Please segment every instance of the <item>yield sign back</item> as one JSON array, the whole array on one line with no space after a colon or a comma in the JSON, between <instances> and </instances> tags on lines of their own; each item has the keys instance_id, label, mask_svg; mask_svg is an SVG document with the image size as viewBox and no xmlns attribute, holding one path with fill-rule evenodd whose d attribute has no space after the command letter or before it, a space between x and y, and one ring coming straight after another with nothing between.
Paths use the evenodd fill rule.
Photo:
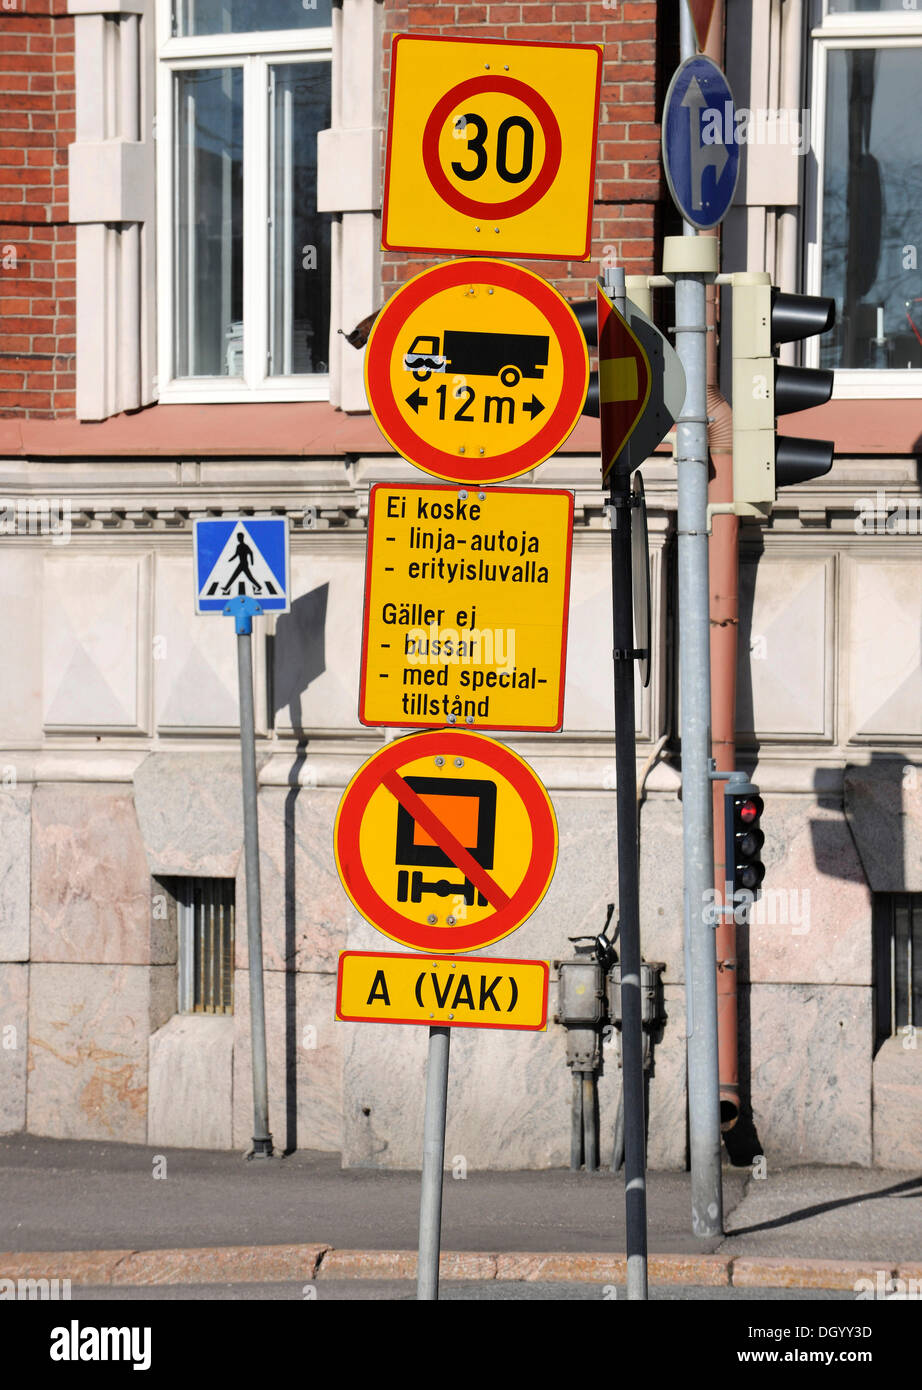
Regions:
<instances>
[{"instance_id":1,"label":"yield sign back","mask_svg":"<svg viewBox=\"0 0 922 1390\"><path fill-rule=\"evenodd\" d=\"M598 302L599 388L603 480L607 479L615 462L643 415L650 397L651 383L650 362L639 340L607 295L601 285L597 285Z\"/></svg>"},{"instance_id":2,"label":"yield sign back","mask_svg":"<svg viewBox=\"0 0 922 1390\"><path fill-rule=\"evenodd\" d=\"M715 4L715 0L688 0L689 8L693 22L699 49L703 51L706 41Z\"/></svg>"}]
</instances>

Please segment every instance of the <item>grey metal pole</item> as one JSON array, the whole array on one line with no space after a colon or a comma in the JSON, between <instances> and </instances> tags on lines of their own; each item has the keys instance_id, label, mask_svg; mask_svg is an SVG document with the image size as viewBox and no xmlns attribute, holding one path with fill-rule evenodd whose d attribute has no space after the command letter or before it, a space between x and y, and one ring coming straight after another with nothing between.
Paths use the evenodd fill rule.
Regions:
<instances>
[{"instance_id":1,"label":"grey metal pole","mask_svg":"<svg viewBox=\"0 0 922 1390\"><path fill-rule=\"evenodd\" d=\"M268 1095L260 888L254 706L251 631L241 631L238 625L237 638L239 701L240 712L248 950L254 1116L253 1145L249 1158L271 1157L273 1153L272 1138L268 1128Z\"/></svg>"},{"instance_id":2,"label":"grey metal pole","mask_svg":"<svg viewBox=\"0 0 922 1390\"><path fill-rule=\"evenodd\" d=\"M633 607L632 587L630 454L626 470L622 453L610 476L614 665L614 692L619 919L621 952L622 1058L625 1146L625 1198L628 1300L647 1299L647 1234L645 1128L642 1051L641 958L637 825ZM623 268L605 267L603 278L606 290L619 313L625 312L625 282Z\"/></svg>"},{"instance_id":3,"label":"grey metal pole","mask_svg":"<svg viewBox=\"0 0 922 1390\"><path fill-rule=\"evenodd\" d=\"M723 1233L720 1133L715 929L705 913L713 880L712 790L709 776L710 740L710 635L707 512L708 462L706 369L706 294L703 274L678 273L675 278L676 349L685 371L687 390L683 412L677 421L678 559L682 790L684 851L684 908L689 1128L692 1183L692 1227L695 1234L704 1238ZM697 51L687 3L680 5L681 56L683 61ZM697 230L685 222L684 233L695 236Z\"/></svg>"},{"instance_id":4,"label":"grey metal pole","mask_svg":"<svg viewBox=\"0 0 922 1390\"><path fill-rule=\"evenodd\" d=\"M574 1069L572 1075L571 1134L570 1169L578 1172L582 1164L583 1152L583 1119L582 1112L583 1098L581 1073Z\"/></svg>"},{"instance_id":5,"label":"grey metal pole","mask_svg":"<svg viewBox=\"0 0 922 1390\"><path fill-rule=\"evenodd\" d=\"M436 1301L438 1297L442 1197L450 1042L450 1027L430 1027L426 1090L419 1232L417 1299L423 1301Z\"/></svg>"}]
</instances>

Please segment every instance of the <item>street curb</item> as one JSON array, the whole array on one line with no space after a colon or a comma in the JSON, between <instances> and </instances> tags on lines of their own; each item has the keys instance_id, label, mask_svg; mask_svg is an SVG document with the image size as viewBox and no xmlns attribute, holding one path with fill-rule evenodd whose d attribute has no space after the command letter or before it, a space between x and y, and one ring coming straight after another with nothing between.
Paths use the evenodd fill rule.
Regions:
<instances>
[{"instance_id":1,"label":"street curb","mask_svg":"<svg viewBox=\"0 0 922 1390\"><path fill-rule=\"evenodd\" d=\"M402 1250L339 1250L322 1243L294 1245L230 1246L183 1249L0 1253L0 1280L68 1279L74 1285L151 1287L161 1285L367 1279L416 1280L417 1251ZM880 1273L892 1277L919 1278L920 1265L803 1258L677 1254L649 1254L648 1273L650 1284L689 1284L718 1287L846 1290ZM442 1251L439 1277L446 1280L625 1283L628 1259L624 1254Z\"/></svg>"}]
</instances>

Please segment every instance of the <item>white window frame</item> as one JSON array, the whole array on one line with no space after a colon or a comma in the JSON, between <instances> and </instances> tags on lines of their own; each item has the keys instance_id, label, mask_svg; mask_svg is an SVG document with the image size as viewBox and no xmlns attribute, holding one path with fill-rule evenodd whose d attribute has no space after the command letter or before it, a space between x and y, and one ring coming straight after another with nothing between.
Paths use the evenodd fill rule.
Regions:
<instances>
[{"instance_id":1,"label":"white window frame","mask_svg":"<svg viewBox=\"0 0 922 1390\"><path fill-rule=\"evenodd\" d=\"M270 336L269 115L269 66L295 61L332 63L333 27L304 30L240 33L177 38L171 36L172 15L169 0L157 0L157 143L158 345L159 400L162 404L321 401L330 400L330 373L280 377L267 375ZM173 82L176 72L226 66L242 67L244 84L243 141L244 194L243 199L243 377L173 377L174 325ZM327 266L322 273L332 276L333 266Z\"/></svg>"},{"instance_id":2,"label":"white window frame","mask_svg":"<svg viewBox=\"0 0 922 1390\"><path fill-rule=\"evenodd\" d=\"M877 49L919 47L922 71L922 0L917 10L843 13L826 14L827 0L814 0L813 12L817 23L811 31L811 100L812 122L811 139L815 160L808 165L806 184L806 205L815 219L815 240L807 240L805 250L805 291L814 294L822 294L822 243L827 59L830 51L859 48ZM834 396L838 399L915 399L922 396L922 369L835 368ZM804 344L804 364L815 367L819 365L820 339L814 338Z\"/></svg>"}]
</instances>

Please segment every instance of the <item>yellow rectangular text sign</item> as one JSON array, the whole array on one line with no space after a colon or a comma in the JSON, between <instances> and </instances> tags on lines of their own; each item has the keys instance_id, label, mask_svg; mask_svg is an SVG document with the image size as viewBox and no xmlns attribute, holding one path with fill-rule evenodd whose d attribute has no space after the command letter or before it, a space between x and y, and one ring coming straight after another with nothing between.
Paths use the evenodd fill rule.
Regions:
<instances>
[{"instance_id":1,"label":"yellow rectangular text sign","mask_svg":"<svg viewBox=\"0 0 922 1390\"><path fill-rule=\"evenodd\" d=\"M340 954L336 1010L337 1020L510 1029L540 1031L546 1028L549 966L546 961L466 957L460 960L393 953L344 952Z\"/></svg>"},{"instance_id":2,"label":"yellow rectangular text sign","mask_svg":"<svg viewBox=\"0 0 922 1390\"><path fill-rule=\"evenodd\" d=\"M573 497L566 491L380 484L371 489L359 717L364 724L397 727L463 727L553 731L562 726L572 538Z\"/></svg>"}]
</instances>

